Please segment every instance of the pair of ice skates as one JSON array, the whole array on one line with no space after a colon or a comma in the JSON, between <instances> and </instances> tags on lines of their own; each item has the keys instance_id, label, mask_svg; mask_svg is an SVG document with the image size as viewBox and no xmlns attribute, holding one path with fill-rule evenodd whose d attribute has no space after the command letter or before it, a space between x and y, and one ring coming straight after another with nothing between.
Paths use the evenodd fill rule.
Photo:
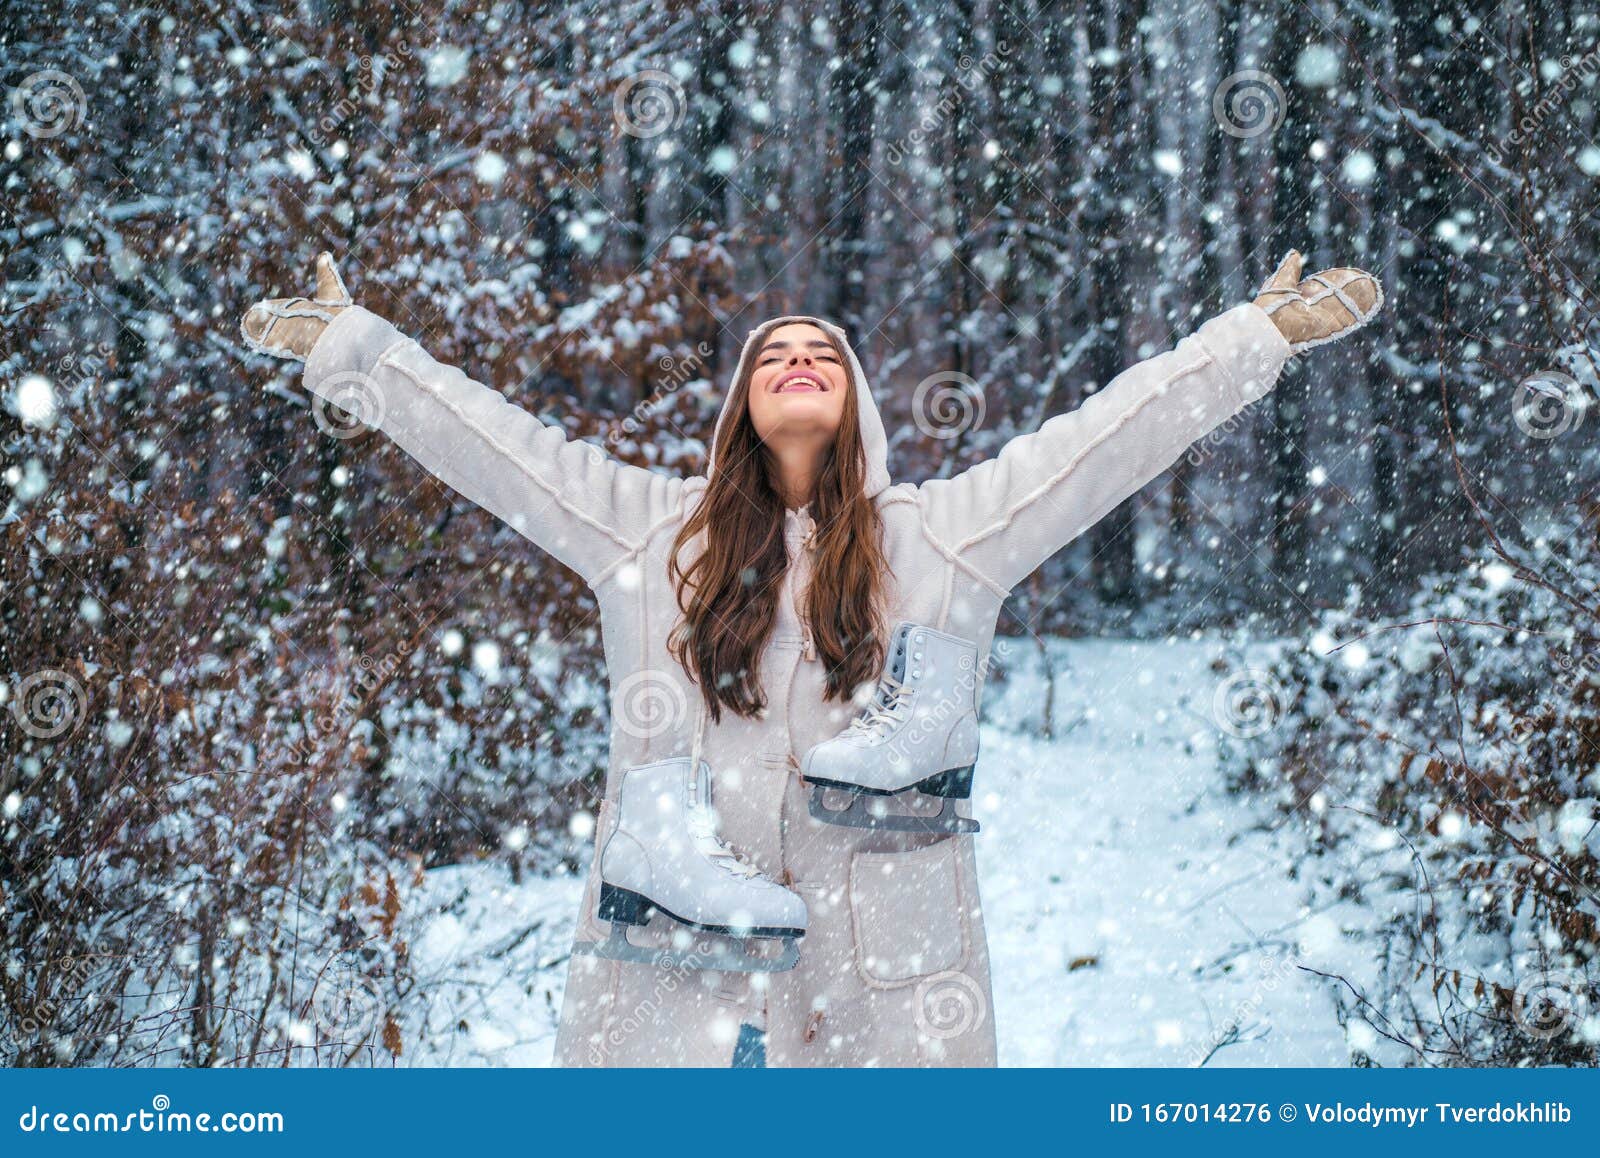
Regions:
<instances>
[{"instance_id":1,"label":"pair of ice skates","mask_svg":"<svg viewBox=\"0 0 1600 1158\"><path fill-rule=\"evenodd\" d=\"M610 924L607 940L576 945L578 952L661 967L761 972L787 971L798 962L798 941L807 928L807 907L797 894L766 877L722 843L716 832L709 766L679 757L629 769L623 775L615 825L601 851L599 917ZM954 800L969 797L978 746L976 699L978 672L976 648L971 642L906 621L892 635L884 671L871 701L843 733L808 750L801 765L802 778L810 785L810 815L831 824L881 830L963 834L978 831L978 823L955 812ZM675 923L668 948L647 948L633 943L628 930L647 924L657 910ZM893 809L891 801L919 795L941 801L939 812ZM848 797L844 808L828 807L830 792Z\"/></svg>"}]
</instances>

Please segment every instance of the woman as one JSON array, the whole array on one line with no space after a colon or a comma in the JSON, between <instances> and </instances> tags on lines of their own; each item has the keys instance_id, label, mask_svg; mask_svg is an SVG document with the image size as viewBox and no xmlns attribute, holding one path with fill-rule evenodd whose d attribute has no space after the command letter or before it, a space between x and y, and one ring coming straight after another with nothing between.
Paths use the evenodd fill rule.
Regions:
<instances>
[{"instance_id":1,"label":"woman","mask_svg":"<svg viewBox=\"0 0 1600 1158\"><path fill-rule=\"evenodd\" d=\"M857 713L856 693L883 674L890 628L905 622L987 656L1001 603L1014 585L1172 463L1187 446L1266 393L1290 354L1352 332L1382 307L1378 282L1355 269L1301 278L1301 258L1291 251L1255 301L1221 314L1172 350L1132 367L1082 404L954 478L892 485L884 429L858 360L839 329L815 317L774 318L749 334L716 428L706 475L682 480L616 462L431 357L386 321L352 304L327 254L318 259L316 297L259 302L242 324L251 348L303 360L309 390L371 418L422 465L577 572L596 593L615 710L597 844L566 988L556 1059L566 1065L727 1065L737 1057L784 1065L994 1065L988 962L969 825L953 832L842 824L812 804L800 757L837 736ZM773 915L729 922L735 932L804 933L797 956L770 972L683 947L682 928L633 906L639 896L690 922L674 905L723 904ZM647 695L681 708L657 728L632 724L627 700ZM678 886L685 896L672 902L640 891ZM639 819L654 804L671 822ZM933 807L910 793L913 814Z\"/></svg>"}]
</instances>

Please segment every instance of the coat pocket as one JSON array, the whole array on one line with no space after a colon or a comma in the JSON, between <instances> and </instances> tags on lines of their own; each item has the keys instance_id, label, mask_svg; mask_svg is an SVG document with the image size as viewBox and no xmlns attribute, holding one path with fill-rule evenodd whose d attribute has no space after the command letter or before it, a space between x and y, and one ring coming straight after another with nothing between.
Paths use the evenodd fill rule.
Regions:
<instances>
[{"instance_id":1,"label":"coat pocket","mask_svg":"<svg viewBox=\"0 0 1600 1158\"><path fill-rule=\"evenodd\" d=\"M963 968L968 955L968 933L963 915L965 906L954 840L942 840L912 851L853 853L850 867L849 894L857 970L871 986L889 988L908 984L929 975Z\"/></svg>"}]
</instances>

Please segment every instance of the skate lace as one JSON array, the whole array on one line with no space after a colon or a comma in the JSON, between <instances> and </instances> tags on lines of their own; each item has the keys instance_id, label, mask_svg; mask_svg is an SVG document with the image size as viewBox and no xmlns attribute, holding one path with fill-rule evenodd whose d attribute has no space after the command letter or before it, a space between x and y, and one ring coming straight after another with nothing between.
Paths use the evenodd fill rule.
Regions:
<instances>
[{"instance_id":1,"label":"skate lace","mask_svg":"<svg viewBox=\"0 0 1600 1158\"><path fill-rule=\"evenodd\" d=\"M697 846L713 863L733 875L746 879L759 875L759 870L746 862L733 850L723 843L717 834L714 819L709 810L699 805L690 809L687 817L688 829Z\"/></svg>"},{"instance_id":2,"label":"skate lace","mask_svg":"<svg viewBox=\"0 0 1600 1158\"><path fill-rule=\"evenodd\" d=\"M878 691L873 700L850 724L848 731L860 734L873 733L888 729L901 722L910 699L910 689L889 674L881 678Z\"/></svg>"}]
</instances>

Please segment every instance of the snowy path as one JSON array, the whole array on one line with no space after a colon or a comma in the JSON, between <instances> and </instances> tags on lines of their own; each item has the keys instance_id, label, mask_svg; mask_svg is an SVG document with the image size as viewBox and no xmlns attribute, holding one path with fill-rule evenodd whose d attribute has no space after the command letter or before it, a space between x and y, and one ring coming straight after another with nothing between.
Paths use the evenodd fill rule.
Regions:
<instances>
[{"instance_id":1,"label":"snowy path","mask_svg":"<svg viewBox=\"0 0 1600 1158\"><path fill-rule=\"evenodd\" d=\"M1022 728L1037 729L1043 685L1025 669L1036 657L1017 653L1009 686L990 698L978 784L979 862L993 964L998 1032L1002 1064L1194 1065L1234 1022L1242 1040L1217 1050L1211 1065L1344 1065L1348 1053L1323 988L1293 965L1296 937L1323 930L1302 912L1299 887L1289 878L1299 839L1266 811L1222 791L1215 767L1216 726L1211 718L1213 642L1177 644L1081 641L1057 644L1056 740L1044 742ZM530 879L515 887L497 867L475 866L435 871L427 884L431 903L445 909L417 939L414 959L424 980L413 1000L427 1010L429 1047L411 1063L515 1065L548 1064L578 889L575 880Z\"/></svg>"},{"instance_id":2,"label":"snowy path","mask_svg":"<svg viewBox=\"0 0 1600 1158\"><path fill-rule=\"evenodd\" d=\"M1347 1065L1348 1052L1321 982L1293 966L1302 919L1300 888L1287 876L1298 853L1298 837L1267 810L1223 791L1216 769L1212 696L1221 677L1208 670L1218 645L1080 641L1057 645L1056 741L1044 742L1005 725L1039 719L1040 685L1017 679L986 710L979 814L985 826L978 863L991 946L1001 1064L1194 1065L1206 1056L1231 1024L1238 1023L1240 1041L1218 1049L1210 1065ZM1311 922L1320 944L1324 923Z\"/></svg>"}]
</instances>

